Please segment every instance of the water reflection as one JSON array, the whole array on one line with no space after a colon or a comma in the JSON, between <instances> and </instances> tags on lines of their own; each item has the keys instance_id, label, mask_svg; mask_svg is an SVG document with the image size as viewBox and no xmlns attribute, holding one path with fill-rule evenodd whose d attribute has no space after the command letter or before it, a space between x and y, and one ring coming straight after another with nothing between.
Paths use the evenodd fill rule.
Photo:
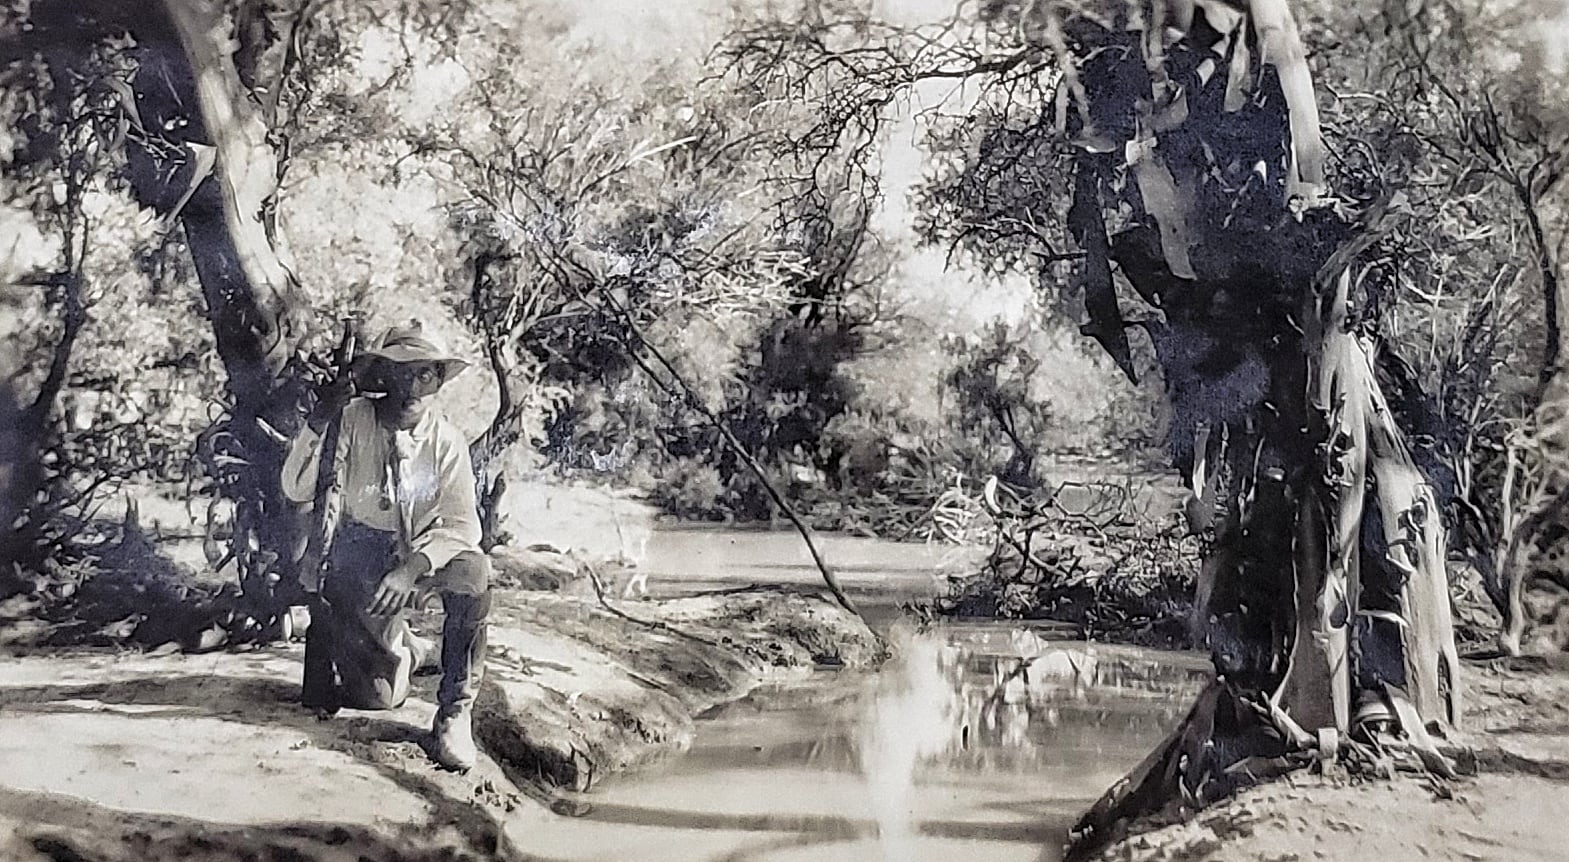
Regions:
<instances>
[{"instance_id":1,"label":"water reflection","mask_svg":"<svg viewBox=\"0 0 1569 862\"><path fill-rule=\"evenodd\" d=\"M916 833L913 817L916 770L919 766L966 744L967 701L963 691L966 657L962 651L934 635L917 636L902 627L896 627L891 637L899 657L879 677L873 693L866 700L861 726L855 737L862 772L866 779L869 805L877 824L881 857L889 862L903 862L913 858Z\"/></svg>"},{"instance_id":2,"label":"water reflection","mask_svg":"<svg viewBox=\"0 0 1569 862\"><path fill-rule=\"evenodd\" d=\"M922 764L987 773L1033 773L1070 761L1079 753L1103 754L1112 740L1131 737L1157 737L1175 722L1205 677L1202 663L1165 663L1140 652L1079 643L1050 642L1027 629L998 630L994 625L944 629L917 636L895 629L901 658L886 670L874 692L858 737L871 790L879 794L893 771L896 790Z\"/></svg>"},{"instance_id":3,"label":"water reflection","mask_svg":"<svg viewBox=\"0 0 1569 862\"><path fill-rule=\"evenodd\" d=\"M1139 761L1177 721L1206 677L1207 663L1195 656L1059 641L1048 632L990 624L946 626L923 634L894 631L901 657L879 674L823 673L804 683L765 688L702 719L693 752L658 768L608 781L587 797L594 809L583 819L552 818L518 827L521 848L545 859L661 862L824 860L1039 860L1052 858L1073 821L1099 793Z\"/></svg>"}]
</instances>

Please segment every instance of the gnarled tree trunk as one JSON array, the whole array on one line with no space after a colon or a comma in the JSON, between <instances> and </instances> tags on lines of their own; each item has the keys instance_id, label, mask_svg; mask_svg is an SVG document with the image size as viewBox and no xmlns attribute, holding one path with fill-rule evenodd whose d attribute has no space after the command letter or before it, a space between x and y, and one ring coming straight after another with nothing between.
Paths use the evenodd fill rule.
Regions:
<instances>
[{"instance_id":1,"label":"gnarled tree trunk","mask_svg":"<svg viewBox=\"0 0 1569 862\"><path fill-rule=\"evenodd\" d=\"M276 190L279 172L262 114L243 84L232 53L229 23L221 8L208 0L164 0L162 6L176 40L145 46L137 90L140 105L161 98L160 113L179 113L188 124L182 140L197 165L210 165L205 176L190 176L185 203L178 213L207 302L208 314L228 376L227 387L232 406L227 421L212 438L214 450L238 458L238 468L218 474L223 492L236 502L235 551L243 589L255 615L265 620L279 611L299 582L292 566L301 542L301 521L278 487L285 435L298 423L301 389L284 371L299 337L290 315L297 306L294 277L285 266L263 219ZM189 89L154 95L159 80L189 81Z\"/></svg>"},{"instance_id":2,"label":"gnarled tree trunk","mask_svg":"<svg viewBox=\"0 0 1569 862\"><path fill-rule=\"evenodd\" d=\"M1342 752L1354 732L1374 740L1370 717L1385 718L1430 769L1448 771L1428 728L1451 729L1460 719L1459 683L1445 561L1445 534L1430 484L1420 472L1374 373L1372 323L1352 315L1355 287L1380 274L1355 264L1383 228L1392 192L1362 207L1361 219L1352 224L1317 199L1327 191L1312 81L1290 11L1282 0L1256 0L1248 4L1197 4L1223 40L1209 46L1085 26L1080 31L1117 46L1136 40L1144 55L1107 51L1087 57L1082 80L1131 80L1127 62L1148 69L1149 90L1089 89L1092 115L1128 106L1133 135L1120 152L1080 154L1072 230L1087 256L1109 255L1137 293L1159 307L1164 320L1147 321L1174 408L1174 453L1194 492L1218 515L1200 579L1196 620L1213 656L1217 677L1173 736L1093 808L1075 830L1074 856L1082 857L1112 839L1129 820L1145 815L1191 811L1251 781ZM1094 242L1101 211L1115 208L1114 171L1123 170L1143 211L1101 251ZM1091 332L1105 333L1124 325L1116 304L1090 303ZM1086 290L1106 292L1104 274L1091 261Z\"/></svg>"}]
</instances>

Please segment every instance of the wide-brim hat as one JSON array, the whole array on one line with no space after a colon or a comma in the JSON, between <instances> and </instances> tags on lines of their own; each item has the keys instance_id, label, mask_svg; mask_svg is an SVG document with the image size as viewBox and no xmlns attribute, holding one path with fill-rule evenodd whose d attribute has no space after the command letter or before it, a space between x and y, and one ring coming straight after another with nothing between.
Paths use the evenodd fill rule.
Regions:
<instances>
[{"instance_id":1,"label":"wide-brim hat","mask_svg":"<svg viewBox=\"0 0 1569 862\"><path fill-rule=\"evenodd\" d=\"M417 324L411 326L390 328L360 355L368 359L379 359L397 363L420 362L433 362L442 365L445 379L449 379L467 367L469 362L453 355L439 344L437 340L423 332Z\"/></svg>"}]
</instances>

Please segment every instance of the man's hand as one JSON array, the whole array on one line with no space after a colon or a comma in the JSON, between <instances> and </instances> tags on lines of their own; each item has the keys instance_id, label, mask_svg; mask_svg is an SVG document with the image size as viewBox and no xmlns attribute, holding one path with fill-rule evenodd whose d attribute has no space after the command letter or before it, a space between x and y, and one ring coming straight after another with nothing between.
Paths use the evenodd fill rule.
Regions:
<instances>
[{"instance_id":1,"label":"man's hand","mask_svg":"<svg viewBox=\"0 0 1569 862\"><path fill-rule=\"evenodd\" d=\"M359 356L354 359L350 366L336 377L318 387L316 391L317 401L308 418L311 429L321 434L333 418L339 415L357 391L357 382L367 365L365 356Z\"/></svg>"},{"instance_id":2,"label":"man's hand","mask_svg":"<svg viewBox=\"0 0 1569 862\"><path fill-rule=\"evenodd\" d=\"M312 430L319 434L323 432L330 421L340 414L354 394L353 380L345 376L330 381L317 389L317 401L307 420Z\"/></svg>"},{"instance_id":3,"label":"man's hand","mask_svg":"<svg viewBox=\"0 0 1569 862\"><path fill-rule=\"evenodd\" d=\"M419 579L431 570L430 561L422 554L416 553L403 563L386 574L379 584L367 612L374 616L389 616L407 607L416 594L416 585Z\"/></svg>"}]
</instances>

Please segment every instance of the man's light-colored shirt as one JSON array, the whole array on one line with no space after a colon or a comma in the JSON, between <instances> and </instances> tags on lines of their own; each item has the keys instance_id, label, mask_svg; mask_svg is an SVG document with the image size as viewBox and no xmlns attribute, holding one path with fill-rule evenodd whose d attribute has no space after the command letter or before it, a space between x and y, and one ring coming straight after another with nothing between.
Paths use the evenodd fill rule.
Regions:
<instances>
[{"instance_id":1,"label":"man's light-colored shirt","mask_svg":"<svg viewBox=\"0 0 1569 862\"><path fill-rule=\"evenodd\" d=\"M445 419L429 411L413 429L393 431L377 423L372 401L355 397L344 409L337 453L342 515L376 529L399 533L405 554L420 553L427 557L433 571L439 570L461 551L480 551L481 530L476 504L475 481L467 446L460 431ZM294 503L312 502L320 463L321 436L306 426L291 443L283 468L282 491Z\"/></svg>"}]
</instances>

